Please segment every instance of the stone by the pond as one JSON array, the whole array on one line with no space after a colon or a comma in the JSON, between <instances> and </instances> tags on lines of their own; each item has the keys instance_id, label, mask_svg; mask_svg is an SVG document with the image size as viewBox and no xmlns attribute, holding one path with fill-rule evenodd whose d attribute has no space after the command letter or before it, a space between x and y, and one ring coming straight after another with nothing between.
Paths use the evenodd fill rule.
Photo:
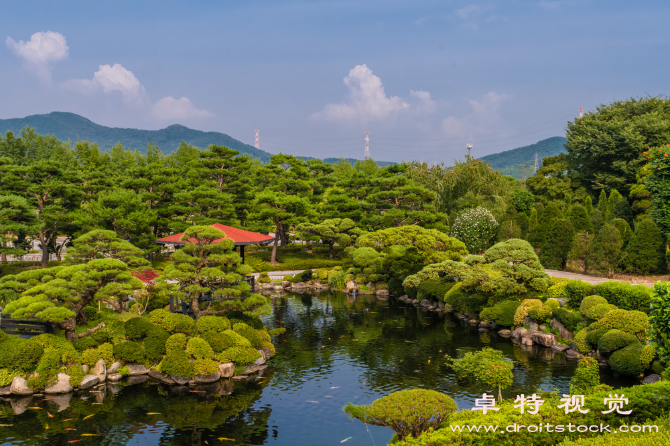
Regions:
<instances>
[{"instance_id":1,"label":"stone by the pond","mask_svg":"<svg viewBox=\"0 0 670 446\"><path fill-rule=\"evenodd\" d=\"M112 364L107 370L108 373L115 373L120 369L122 365L121 362L117 361L116 361L112 363Z\"/></svg>"},{"instance_id":2,"label":"stone by the pond","mask_svg":"<svg viewBox=\"0 0 670 446\"><path fill-rule=\"evenodd\" d=\"M551 348L557 351L562 352L570 348L566 345L562 344L555 344L551 346Z\"/></svg>"},{"instance_id":3,"label":"stone by the pond","mask_svg":"<svg viewBox=\"0 0 670 446\"><path fill-rule=\"evenodd\" d=\"M27 380L21 377L13 377L13 380L10 386L10 390L13 395L32 395L33 391L28 384Z\"/></svg>"},{"instance_id":4,"label":"stone by the pond","mask_svg":"<svg viewBox=\"0 0 670 446\"><path fill-rule=\"evenodd\" d=\"M58 374L58 381L54 385L48 386L44 389L44 393L48 394L52 394L67 393L72 391L73 387L70 383L70 376L62 372Z\"/></svg>"},{"instance_id":5,"label":"stone by the pond","mask_svg":"<svg viewBox=\"0 0 670 446\"><path fill-rule=\"evenodd\" d=\"M31 404L33 400L32 396L26 396L22 398L11 398L10 403L12 409L15 415L19 415L25 412Z\"/></svg>"},{"instance_id":6,"label":"stone by the pond","mask_svg":"<svg viewBox=\"0 0 670 446\"><path fill-rule=\"evenodd\" d=\"M194 378L195 383L198 384L205 384L212 383L217 381L221 378L221 374L218 372L213 374L207 375L196 375Z\"/></svg>"},{"instance_id":7,"label":"stone by the pond","mask_svg":"<svg viewBox=\"0 0 670 446\"><path fill-rule=\"evenodd\" d=\"M230 363L219 364L219 371L221 375L222 378L229 378L233 376L235 368L234 363L230 362Z\"/></svg>"},{"instance_id":8,"label":"stone by the pond","mask_svg":"<svg viewBox=\"0 0 670 446\"><path fill-rule=\"evenodd\" d=\"M533 345L532 333L525 333L523 334L522 335L520 341L522 345L526 345L529 346Z\"/></svg>"},{"instance_id":9,"label":"stone by the pond","mask_svg":"<svg viewBox=\"0 0 670 446\"><path fill-rule=\"evenodd\" d=\"M281 281L281 286L284 288L286 288L291 286L292 282L288 281Z\"/></svg>"},{"instance_id":10,"label":"stone by the pond","mask_svg":"<svg viewBox=\"0 0 670 446\"><path fill-rule=\"evenodd\" d=\"M80 385L79 384L79 389L87 389L94 386L99 383L99 379L97 376L93 375L85 375Z\"/></svg>"},{"instance_id":11,"label":"stone by the pond","mask_svg":"<svg viewBox=\"0 0 670 446\"><path fill-rule=\"evenodd\" d=\"M150 369L148 373L148 375L158 380L163 383L171 385L176 383L175 382L169 375L162 373L154 369Z\"/></svg>"},{"instance_id":12,"label":"stone by the pond","mask_svg":"<svg viewBox=\"0 0 670 446\"><path fill-rule=\"evenodd\" d=\"M386 296L390 295L388 290L381 289L383 290L376 290L375 294L379 297Z\"/></svg>"},{"instance_id":13,"label":"stone by the pond","mask_svg":"<svg viewBox=\"0 0 670 446\"><path fill-rule=\"evenodd\" d=\"M11 384L9 385L0 387L0 396L6 396L11 394Z\"/></svg>"},{"instance_id":14,"label":"stone by the pond","mask_svg":"<svg viewBox=\"0 0 670 446\"><path fill-rule=\"evenodd\" d=\"M527 333L527 330L523 327L517 327L511 334L511 336L514 338L519 338L525 333Z\"/></svg>"},{"instance_id":15,"label":"stone by the pond","mask_svg":"<svg viewBox=\"0 0 670 446\"><path fill-rule=\"evenodd\" d=\"M556 341L557 336L551 333L544 333L536 332L531 335L532 340L536 343L542 345L546 347L550 347L554 345Z\"/></svg>"},{"instance_id":16,"label":"stone by the pond","mask_svg":"<svg viewBox=\"0 0 670 446\"><path fill-rule=\"evenodd\" d=\"M128 384L130 385L134 385L141 384L149 380L149 376L146 374L142 374L144 375L133 375L128 377Z\"/></svg>"},{"instance_id":17,"label":"stone by the pond","mask_svg":"<svg viewBox=\"0 0 670 446\"><path fill-rule=\"evenodd\" d=\"M573 336L572 332L566 329L558 320L554 318L550 322L550 327L559 331L559 336L564 339L567 340L572 340L574 336Z\"/></svg>"},{"instance_id":18,"label":"stone by the pond","mask_svg":"<svg viewBox=\"0 0 670 446\"><path fill-rule=\"evenodd\" d=\"M133 376L144 375L149 373L149 369L142 365L141 364L129 363L130 364L126 364L126 366L129 372L129 376Z\"/></svg>"},{"instance_id":19,"label":"stone by the pond","mask_svg":"<svg viewBox=\"0 0 670 446\"><path fill-rule=\"evenodd\" d=\"M471 325L477 325L478 323L479 322L475 319L471 319L467 322Z\"/></svg>"},{"instance_id":20,"label":"stone by the pond","mask_svg":"<svg viewBox=\"0 0 670 446\"><path fill-rule=\"evenodd\" d=\"M84 374L88 373L89 369L90 371L90 366L86 364L84 364L80 367L82 367L82 372L83 370Z\"/></svg>"},{"instance_id":21,"label":"stone by the pond","mask_svg":"<svg viewBox=\"0 0 670 446\"><path fill-rule=\"evenodd\" d=\"M483 327L481 327L477 329L479 330L477 331L482 332L488 332L488 329Z\"/></svg>"},{"instance_id":22,"label":"stone by the pond","mask_svg":"<svg viewBox=\"0 0 670 446\"><path fill-rule=\"evenodd\" d=\"M191 379L187 378L178 377L174 375L170 375L170 377L176 384L181 385L187 385Z\"/></svg>"},{"instance_id":23,"label":"stone by the pond","mask_svg":"<svg viewBox=\"0 0 670 446\"><path fill-rule=\"evenodd\" d=\"M661 376L657 374L654 374L647 376L643 379L643 383L646 384L654 383L659 381L661 380Z\"/></svg>"},{"instance_id":24,"label":"stone by the pond","mask_svg":"<svg viewBox=\"0 0 670 446\"><path fill-rule=\"evenodd\" d=\"M583 357L583 355L579 352L577 350L571 349L565 350L566 358L571 359L579 359Z\"/></svg>"},{"instance_id":25,"label":"stone by the pond","mask_svg":"<svg viewBox=\"0 0 670 446\"><path fill-rule=\"evenodd\" d=\"M264 370L269 366L265 365L249 365L251 366L246 366L241 373L243 375L247 375L255 373Z\"/></svg>"},{"instance_id":26,"label":"stone by the pond","mask_svg":"<svg viewBox=\"0 0 670 446\"><path fill-rule=\"evenodd\" d=\"M104 382L106 380L107 376L107 371L104 359L100 358L96 363L93 370L93 374L97 376L100 381L100 382Z\"/></svg>"},{"instance_id":27,"label":"stone by the pond","mask_svg":"<svg viewBox=\"0 0 670 446\"><path fill-rule=\"evenodd\" d=\"M503 330L498 331L498 335L499 335L503 337L507 337L511 336L512 332L510 330L506 329L501 329Z\"/></svg>"},{"instance_id":28,"label":"stone by the pond","mask_svg":"<svg viewBox=\"0 0 670 446\"><path fill-rule=\"evenodd\" d=\"M262 350L258 350L258 351L261 355L261 357L256 360L253 364L257 365L261 365L265 364L266 360L265 355Z\"/></svg>"},{"instance_id":29,"label":"stone by the pond","mask_svg":"<svg viewBox=\"0 0 670 446\"><path fill-rule=\"evenodd\" d=\"M72 393L65 393L63 394L50 396L49 405L55 405L58 407L57 412L61 412L67 409L70 405L72 398Z\"/></svg>"},{"instance_id":30,"label":"stone by the pond","mask_svg":"<svg viewBox=\"0 0 670 446\"><path fill-rule=\"evenodd\" d=\"M112 374L107 375L107 380L111 381L112 382L117 382L121 380L122 380L123 376L120 374L116 373L112 373Z\"/></svg>"}]
</instances>

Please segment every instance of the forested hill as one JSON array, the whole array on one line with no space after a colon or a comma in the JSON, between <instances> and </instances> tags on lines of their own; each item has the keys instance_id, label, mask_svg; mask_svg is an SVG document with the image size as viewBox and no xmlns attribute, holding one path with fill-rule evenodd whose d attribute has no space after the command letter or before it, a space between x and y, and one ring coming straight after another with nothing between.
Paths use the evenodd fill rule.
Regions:
<instances>
[{"instance_id":1,"label":"forested hill","mask_svg":"<svg viewBox=\"0 0 670 446\"><path fill-rule=\"evenodd\" d=\"M144 130L124 128L115 128L99 125L82 116L67 112L52 112L52 113L28 116L24 118L0 119L0 134L4 135L6 131L11 130L17 135L23 127L29 126L41 134L53 135L62 140L95 142L103 150L109 150L119 142L127 149L137 150L141 153L145 153L149 142L156 144L165 154L173 153L183 141L202 149L206 149L211 144L227 146L242 153L247 153L264 162L268 162L272 154L241 142L223 133L198 131L181 125L172 125L160 130ZM391 165L396 163L379 161L377 165L384 166ZM327 158L323 160L330 163L336 162L338 158ZM347 159L353 163L356 159ZM314 159L306 157L304 159Z\"/></svg>"},{"instance_id":2,"label":"forested hill","mask_svg":"<svg viewBox=\"0 0 670 446\"><path fill-rule=\"evenodd\" d=\"M491 164L494 169L498 170L502 173L519 178L522 172L523 167L532 167L534 163L535 155L537 153L539 165L544 157L554 156L564 152L565 137L555 136L530 145L502 152L481 157L482 160Z\"/></svg>"}]
</instances>

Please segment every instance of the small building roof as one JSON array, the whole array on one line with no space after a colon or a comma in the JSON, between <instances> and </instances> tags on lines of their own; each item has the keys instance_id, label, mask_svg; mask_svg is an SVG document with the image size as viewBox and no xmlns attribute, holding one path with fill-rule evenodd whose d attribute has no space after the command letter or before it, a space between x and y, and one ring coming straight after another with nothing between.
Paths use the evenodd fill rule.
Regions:
<instances>
[{"instance_id":1,"label":"small building roof","mask_svg":"<svg viewBox=\"0 0 670 446\"><path fill-rule=\"evenodd\" d=\"M231 239L234 243L235 246L259 245L268 243L273 241L274 237L225 225L216 223L209 226L223 231L227 236L213 241L217 243L225 239ZM155 240L157 244L164 245L170 244L177 245L184 245L190 242L195 242L195 239L191 239L187 241L182 241L181 239L184 235L184 233L179 233Z\"/></svg>"}]
</instances>

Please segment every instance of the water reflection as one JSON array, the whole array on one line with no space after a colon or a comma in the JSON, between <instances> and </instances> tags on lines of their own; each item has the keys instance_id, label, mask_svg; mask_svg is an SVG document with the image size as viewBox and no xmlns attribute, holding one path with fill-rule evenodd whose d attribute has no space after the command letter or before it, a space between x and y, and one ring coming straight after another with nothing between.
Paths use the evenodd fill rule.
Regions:
<instances>
[{"instance_id":1,"label":"water reflection","mask_svg":"<svg viewBox=\"0 0 670 446\"><path fill-rule=\"evenodd\" d=\"M286 333L275 340L277 353L262 377L251 382L223 382L196 388L163 386L150 380L133 386L107 385L97 391L52 397L5 398L0 405L0 436L5 444L64 444L77 440L82 444L212 445L216 444L247 445L304 445L337 444L346 439L346 445L386 444L392 435L390 429L366 426L347 418L340 408L349 402L363 404L394 391L415 387L435 389L451 395L462 409L471 407L475 398L485 390L458 379L446 366L444 355L456 356L488 346L499 349L515 361L515 380L504 396L555 389L566 394L577 362L568 361L554 350L536 346L517 346L493 333L482 333L458 320L429 313L393 300L387 301L361 295L354 298L343 293L324 293L316 296L296 294L270 297L274 311L267 319L267 325L286 327ZM616 381L613 376L603 374L603 380L612 385L631 384Z\"/></svg>"}]
</instances>

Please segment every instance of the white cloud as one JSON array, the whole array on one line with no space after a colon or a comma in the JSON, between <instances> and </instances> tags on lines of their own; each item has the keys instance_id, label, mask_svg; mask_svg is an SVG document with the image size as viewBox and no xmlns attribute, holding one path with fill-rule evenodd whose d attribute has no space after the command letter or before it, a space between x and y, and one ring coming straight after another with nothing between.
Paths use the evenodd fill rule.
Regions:
<instances>
[{"instance_id":1,"label":"white cloud","mask_svg":"<svg viewBox=\"0 0 670 446\"><path fill-rule=\"evenodd\" d=\"M69 49L66 42L65 36L57 32L47 31L34 33L29 41L25 42L21 40L17 42L8 36L6 40L6 45L18 56L24 60L24 67L38 76L42 82L49 84L51 81L51 72L52 68L50 64L67 58Z\"/></svg>"},{"instance_id":2,"label":"white cloud","mask_svg":"<svg viewBox=\"0 0 670 446\"><path fill-rule=\"evenodd\" d=\"M456 15L462 20L466 20L475 14L482 12L483 10L482 6L479 5L469 4L455 11Z\"/></svg>"},{"instance_id":3,"label":"white cloud","mask_svg":"<svg viewBox=\"0 0 670 446\"><path fill-rule=\"evenodd\" d=\"M156 102L152 107L152 111L155 116L162 120L173 120L197 118L205 118L214 116L212 112L196 108L188 98L182 96L180 99L176 99L170 96L167 96Z\"/></svg>"},{"instance_id":4,"label":"white cloud","mask_svg":"<svg viewBox=\"0 0 670 446\"><path fill-rule=\"evenodd\" d=\"M495 127L501 123L501 117L499 112L502 102L510 96L489 91L480 100L470 100L469 103L472 109L472 112L460 118L454 116L450 116L442 120L442 130L447 136L454 137L472 137L479 133L490 133L491 129Z\"/></svg>"},{"instance_id":5,"label":"white cloud","mask_svg":"<svg viewBox=\"0 0 670 446\"><path fill-rule=\"evenodd\" d=\"M431 113L437 110L437 104L431 97L430 92L420 90L416 91L414 90L410 90L410 94L411 96L420 100L420 104L419 108L424 112Z\"/></svg>"},{"instance_id":6,"label":"white cloud","mask_svg":"<svg viewBox=\"0 0 670 446\"><path fill-rule=\"evenodd\" d=\"M121 93L124 102L129 105L142 105L148 102L148 98L145 90L135 75L120 64L111 65L100 65L99 70L95 72L92 79L74 79L66 81L61 87L87 94L95 93L101 90L108 94L117 91Z\"/></svg>"},{"instance_id":7,"label":"white cloud","mask_svg":"<svg viewBox=\"0 0 670 446\"><path fill-rule=\"evenodd\" d=\"M410 106L398 96L387 97L381 79L373 74L374 73L364 64L355 66L343 80L349 90L348 99L345 103L335 104L327 104L321 112L313 114L313 118L323 118L327 120L339 120L348 121L359 120L366 122L373 120L383 120L395 113Z\"/></svg>"},{"instance_id":8,"label":"white cloud","mask_svg":"<svg viewBox=\"0 0 670 446\"><path fill-rule=\"evenodd\" d=\"M555 1L540 1L539 4L542 8L549 9L557 9L563 6L573 4L574 2L570 0L559 0Z\"/></svg>"}]
</instances>

